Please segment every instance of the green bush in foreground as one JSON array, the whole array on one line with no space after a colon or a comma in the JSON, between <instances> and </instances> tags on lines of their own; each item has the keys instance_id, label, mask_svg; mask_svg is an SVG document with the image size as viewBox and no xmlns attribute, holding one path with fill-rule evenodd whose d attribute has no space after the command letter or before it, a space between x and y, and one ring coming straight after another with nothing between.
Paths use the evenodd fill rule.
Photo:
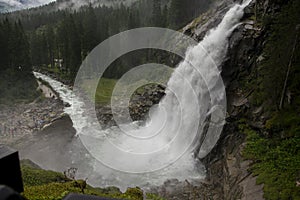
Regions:
<instances>
[{"instance_id":1,"label":"green bush in foreground","mask_svg":"<svg viewBox=\"0 0 300 200\"><path fill-rule=\"evenodd\" d=\"M296 183L300 178L300 137L296 136L287 138L274 137L270 138L266 138L242 123L239 129L247 135L247 144L243 152L244 157L253 161L253 163L250 169L257 178L257 184L264 184L264 198L271 200L278 200L300 199L300 187Z\"/></svg>"},{"instance_id":2,"label":"green bush in foreground","mask_svg":"<svg viewBox=\"0 0 300 200\"><path fill-rule=\"evenodd\" d=\"M32 186L36 186L48 184L54 182L60 183L63 182L69 181L63 174L56 172L33 168L29 166L25 165L22 165L21 168L22 172L23 180L24 185L27 186L31 187Z\"/></svg>"},{"instance_id":3,"label":"green bush in foreground","mask_svg":"<svg viewBox=\"0 0 300 200\"><path fill-rule=\"evenodd\" d=\"M94 195L103 197L107 197L120 199L137 200L142 200L144 195L142 190L138 187L134 188L128 188L125 193L121 193L119 189L114 187L102 188L94 188L90 186L85 184L85 181L81 180L71 180L67 178L61 173L51 171L43 170L31 162L27 160L21 162L21 167L24 185L24 191L22 194L26 199L31 200L60 200L70 193L82 193L90 195ZM153 194L146 194L147 199L156 200L164 200L159 197Z\"/></svg>"}]
</instances>

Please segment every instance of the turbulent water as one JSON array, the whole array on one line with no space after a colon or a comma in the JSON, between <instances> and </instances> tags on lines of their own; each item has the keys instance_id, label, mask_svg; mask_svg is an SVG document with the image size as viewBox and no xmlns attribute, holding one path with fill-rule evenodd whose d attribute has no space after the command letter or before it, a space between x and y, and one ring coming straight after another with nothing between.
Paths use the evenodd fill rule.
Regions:
<instances>
[{"instance_id":1,"label":"turbulent water","mask_svg":"<svg viewBox=\"0 0 300 200\"><path fill-rule=\"evenodd\" d=\"M226 105L226 96L222 81L220 81L220 74L217 70L226 56L228 45L228 38L234 29L238 26L243 15L243 11L250 1L246 1L241 5L235 5L227 12L222 21L217 27L209 31L203 40L197 45L189 48L186 52L186 61L180 63L171 77L167 85L166 95L161 101L159 105L151 110L149 118L145 126L136 126L136 124L122 124L118 127L113 127L100 131L86 111L86 107L83 101L64 85L44 75L37 73L35 75L45 80L59 93L62 100L71 104L70 108L65 108L65 112L71 117L78 136L90 153L86 156L85 163L78 164L79 170L84 170L85 165L92 166L92 171L88 173L88 179L91 184L99 186L115 185L124 188L131 186L159 185L168 179L191 180L200 179L205 176L205 170L198 158L203 158L214 146L218 139L224 121L220 120L210 125L204 138L203 131L207 119L218 110L221 120L225 113L224 107L218 108L213 105ZM73 161L82 159L72 156Z\"/></svg>"}]
</instances>

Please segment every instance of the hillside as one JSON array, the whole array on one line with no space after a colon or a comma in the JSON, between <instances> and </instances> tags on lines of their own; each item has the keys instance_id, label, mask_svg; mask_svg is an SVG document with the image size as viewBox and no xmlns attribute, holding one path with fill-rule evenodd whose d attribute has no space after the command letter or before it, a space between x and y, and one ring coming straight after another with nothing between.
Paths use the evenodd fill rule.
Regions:
<instances>
[{"instance_id":1,"label":"hillside","mask_svg":"<svg viewBox=\"0 0 300 200\"><path fill-rule=\"evenodd\" d=\"M12 1L1 0L0 3L0 13L5 12L11 12L17 10L25 9L33 7L37 7L42 5L47 4L54 1L55 0L10 0Z\"/></svg>"},{"instance_id":2,"label":"hillside","mask_svg":"<svg viewBox=\"0 0 300 200\"><path fill-rule=\"evenodd\" d=\"M25 12L27 12L23 10L29 10L33 12L48 12L60 10L64 10L66 9L75 11L84 6L92 5L94 7L104 6L111 7L116 7L122 4L126 6L130 6L138 0L93 0L89 1L81 0L10 0L12 1L1 0L0 3L0 13Z\"/></svg>"}]
</instances>

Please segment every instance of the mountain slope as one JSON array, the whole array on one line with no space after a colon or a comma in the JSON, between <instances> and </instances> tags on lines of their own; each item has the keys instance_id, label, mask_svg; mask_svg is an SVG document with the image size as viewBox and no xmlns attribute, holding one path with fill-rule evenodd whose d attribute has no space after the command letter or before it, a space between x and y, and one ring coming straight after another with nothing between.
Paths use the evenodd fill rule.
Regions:
<instances>
[{"instance_id":1,"label":"mountain slope","mask_svg":"<svg viewBox=\"0 0 300 200\"><path fill-rule=\"evenodd\" d=\"M0 12L9 12L17 10L25 9L33 7L35 7L50 3L51 2L56 1L54 0L0 0Z\"/></svg>"},{"instance_id":2,"label":"mountain slope","mask_svg":"<svg viewBox=\"0 0 300 200\"><path fill-rule=\"evenodd\" d=\"M88 1L84 0L57 0L56 7L59 9L64 9L68 8L77 9L83 6L85 6L91 4L92 4L93 7L105 5L106 6L113 6L118 5L122 3L127 6L137 1L138 0L92 0Z\"/></svg>"},{"instance_id":3,"label":"mountain slope","mask_svg":"<svg viewBox=\"0 0 300 200\"><path fill-rule=\"evenodd\" d=\"M25 9L32 8L44 5L46 5L52 2L51 7L54 6L55 10L60 9L77 9L83 6L87 5L92 4L93 7L105 5L106 6L113 6L118 5L122 3L127 6L137 1L138 0L91 0L89 1L83 0L34 0L0 0L0 13L10 12Z\"/></svg>"}]
</instances>

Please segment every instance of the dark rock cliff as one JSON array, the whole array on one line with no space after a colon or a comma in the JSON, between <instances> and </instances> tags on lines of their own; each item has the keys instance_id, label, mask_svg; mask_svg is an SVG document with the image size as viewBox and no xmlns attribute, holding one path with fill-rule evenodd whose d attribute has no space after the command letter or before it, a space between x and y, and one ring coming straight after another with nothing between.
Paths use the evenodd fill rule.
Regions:
<instances>
[{"instance_id":1,"label":"dark rock cliff","mask_svg":"<svg viewBox=\"0 0 300 200\"><path fill-rule=\"evenodd\" d=\"M264 1L254 1L246 8L242 23L233 33L229 39L230 46L229 47L227 58L222 65L222 77L226 87L228 106L228 115L224 129L220 139L217 145L213 150L203 161L206 165L208 172L207 182L203 183L200 187L195 187L187 183L187 191L180 191L183 193L182 198L189 199L233 199L256 200L263 199L263 185L256 185L256 177L248 170L251 163L243 158L242 153L245 144L246 136L239 131L238 125L241 118L248 118L254 128L258 129L262 128L264 119L262 111L262 107L256 107L250 104L249 101L255 88L245 88L242 83L252 78L255 79L255 72L257 69L257 64L263 59L262 52L265 42L268 36L265 26L255 20L258 14L263 18L267 13L274 13L279 12L282 1ZM183 29L186 34L190 35L199 41L204 37L206 31L218 24L233 2L231 1L224 1L216 6L215 8L200 16ZM179 194L174 195L163 195L170 199L176 199ZM201 190L200 194L196 193Z\"/></svg>"},{"instance_id":2,"label":"dark rock cliff","mask_svg":"<svg viewBox=\"0 0 300 200\"><path fill-rule=\"evenodd\" d=\"M279 13L282 6L288 2L282 1L275 1L261 0L259 1L254 1L246 8L242 23L233 33L229 39L230 44L227 57L222 66L222 77L226 87L228 107L228 115L222 135L217 145L213 150L203 161L206 164L208 172L207 183L208 192L200 197L204 199L212 197L215 199L264 199L263 195L263 185L256 185L256 178L249 170L252 162L245 159L242 155L246 140L246 135L239 130L239 122L242 118L246 118L250 126L258 131L263 132L266 120L263 105L255 105L249 101L254 98L256 98L253 94L258 86L246 84L254 80L258 81L258 66L262 60L264 60L263 52L266 42L269 38L268 28L265 21L269 17ZM184 31L200 41L202 39L206 31L220 21L230 2L228 1L220 4L213 10L201 16L186 27ZM257 20L258 16L263 20Z\"/></svg>"}]
</instances>

